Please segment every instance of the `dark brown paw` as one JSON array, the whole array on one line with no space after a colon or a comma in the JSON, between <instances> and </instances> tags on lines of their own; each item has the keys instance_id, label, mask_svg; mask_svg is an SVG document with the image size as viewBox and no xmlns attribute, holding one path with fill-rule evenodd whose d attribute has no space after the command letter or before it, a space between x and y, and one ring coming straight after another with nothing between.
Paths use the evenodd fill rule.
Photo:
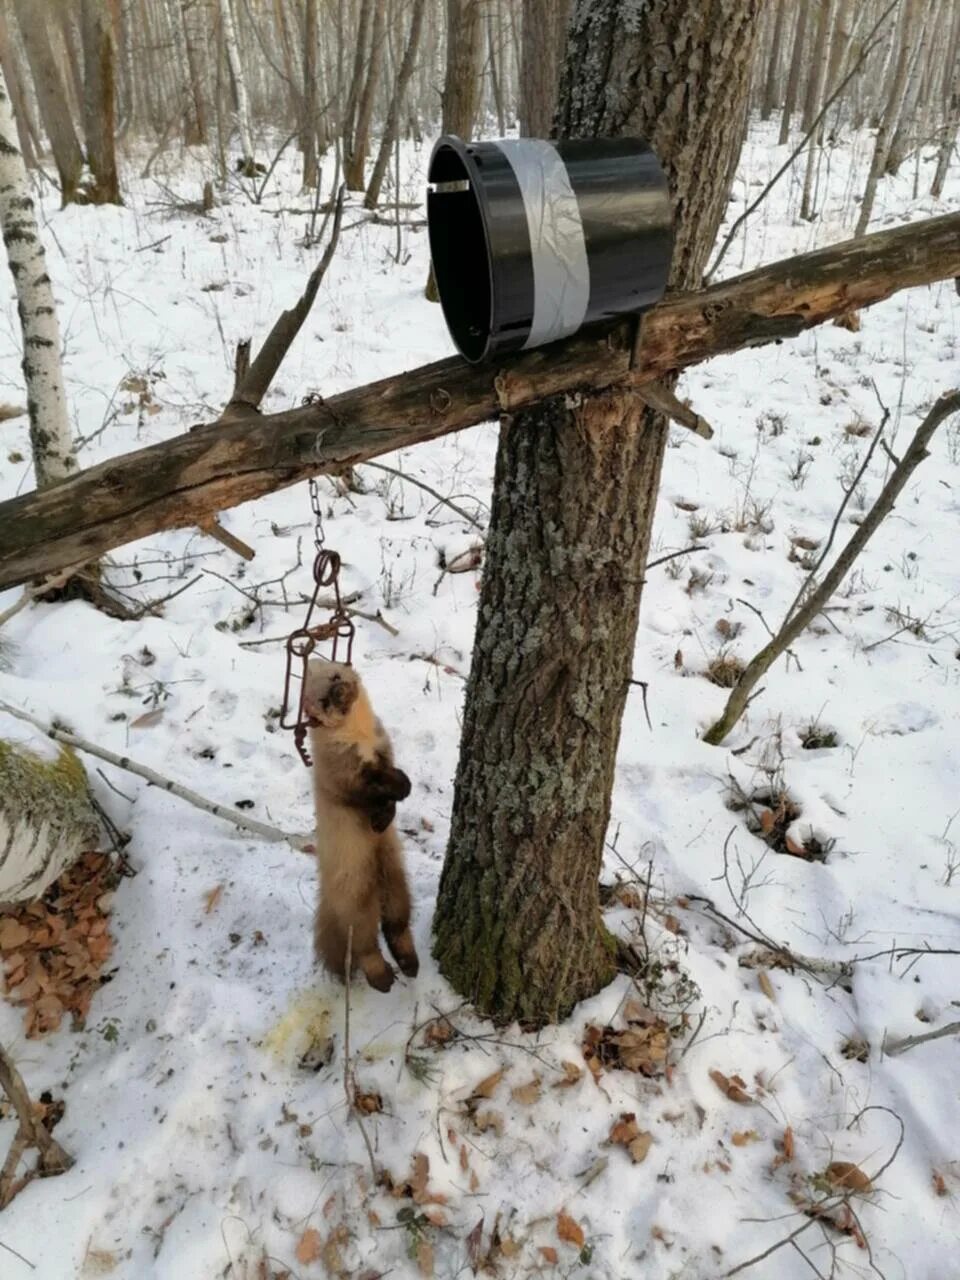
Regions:
<instances>
[{"instance_id":1,"label":"dark brown paw","mask_svg":"<svg viewBox=\"0 0 960 1280\"><path fill-rule=\"evenodd\" d=\"M419 959L415 951L410 955L396 956L398 965L402 973L409 978L414 978L418 975L419 969Z\"/></svg>"},{"instance_id":2,"label":"dark brown paw","mask_svg":"<svg viewBox=\"0 0 960 1280\"><path fill-rule=\"evenodd\" d=\"M392 968L384 962L377 966L364 967L364 971L368 984L375 989L385 993L390 991L395 980L395 974Z\"/></svg>"}]
</instances>

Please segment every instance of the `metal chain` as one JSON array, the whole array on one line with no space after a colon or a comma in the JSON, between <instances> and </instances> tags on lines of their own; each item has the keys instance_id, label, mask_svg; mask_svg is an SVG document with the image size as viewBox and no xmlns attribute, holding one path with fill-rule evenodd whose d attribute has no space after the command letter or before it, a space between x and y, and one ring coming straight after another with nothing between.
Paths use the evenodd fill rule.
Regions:
<instances>
[{"instance_id":1,"label":"metal chain","mask_svg":"<svg viewBox=\"0 0 960 1280\"><path fill-rule=\"evenodd\" d=\"M318 482L316 477L309 477L309 489L311 506L314 517L314 541L315 549L319 553L324 549L325 541L325 535L323 523L323 519Z\"/></svg>"}]
</instances>

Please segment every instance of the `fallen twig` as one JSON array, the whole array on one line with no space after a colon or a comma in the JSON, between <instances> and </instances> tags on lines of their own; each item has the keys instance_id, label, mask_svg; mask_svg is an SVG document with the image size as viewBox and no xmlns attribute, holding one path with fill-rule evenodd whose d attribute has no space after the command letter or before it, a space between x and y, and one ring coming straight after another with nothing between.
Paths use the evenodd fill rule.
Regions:
<instances>
[{"instance_id":1,"label":"fallen twig","mask_svg":"<svg viewBox=\"0 0 960 1280\"><path fill-rule=\"evenodd\" d=\"M960 1021L955 1021L933 1031L893 1041L884 1040L883 1051L886 1056L896 1056L926 1042L953 1035L960 1034Z\"/></svg>"},{"instance_id":2,"label":"fallen twig","mask_svg":"<svg viewBox=\"0 0 960 1280\"><path fill-rule=\"evenodd\" d=\"M69 1169L73 1163L72 1157L59 1145L35 1110L23 1080L12 1059L0 1044L0 1086L10 1101L17 1115L18 1129L0 1175L0 1209L5 1208L22 1188L35 1177L53 1176ZM22 1154L33 1147L39 1152L36 1168L17 1179L16 1174Z\"/></svg>"},{"instance_id":3,"label":"fallen twig","mask_svg":"<svg viewBox=\"0 0 960 1280\"><path fill-rule=\"evenodd\" d=\"M440 503L448 507L474 527L483 532L484 528L481 523L462 508L458 506L450 499L445 497L425 482L388 465L370 460L362 464L390 474L421 489L436 499Z\"/></svg>"},{"instance_id":4,"label":"fallen twig","mask_svg":"<svg viewBox=\"0 0 960 1280\"><path fill-rule=\"evenodd\" d=\"M18 600L4 612L0 614L0 627L14 617L30 603L48 592L58 589L66 584L73 575L83 568L84 564L77 564L61 572L50 576L43 581L33 586L25 588Z\"/></svg>"},{"instance_id":5,"label":"fallen twig","mask_svg":"<svg viewBox=\"0 0 960 1280\"><path fill-rule=\"evenodd\" d=\"M118 768L145 779L149 784L169 793L200 809L271 842L285 842L300 852L312 854L312 838L286 832L205 798L191 789L164 777L152 769L125 756L120 756L77 735L46 724L38 718L1 700L0 709L15 718L33 725L50 738L97 757Z\"/></svg>"}]
</instances>

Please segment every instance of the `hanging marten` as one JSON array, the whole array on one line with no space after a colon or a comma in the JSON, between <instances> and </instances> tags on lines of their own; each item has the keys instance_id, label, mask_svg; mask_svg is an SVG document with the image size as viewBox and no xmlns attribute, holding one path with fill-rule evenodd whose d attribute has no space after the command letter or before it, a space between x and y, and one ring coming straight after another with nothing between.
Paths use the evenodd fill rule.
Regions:
<instances>
[{"instance_id":1,"label":"hanging marten","mask_svg":"<svg viewBox=\"0 0 960 1280\"><path fill-rule=\"evenodd\" d=\"M307 665L302 706L310 728L317 827L316 832L320 895L315 921L316 957L334 974L344 977L349 931L352 925L352 966L361 968L370 986L388 992L396 975L379 950L378 933L381 925L386 944L404 975L415 977L420 965L410 929L411 903L399 839L394 822L396 804L408 796L412 787L406 774L394 765L390 738L375 715L360 678L350 665L313 659Z\"/></svg>"}]
</instances>

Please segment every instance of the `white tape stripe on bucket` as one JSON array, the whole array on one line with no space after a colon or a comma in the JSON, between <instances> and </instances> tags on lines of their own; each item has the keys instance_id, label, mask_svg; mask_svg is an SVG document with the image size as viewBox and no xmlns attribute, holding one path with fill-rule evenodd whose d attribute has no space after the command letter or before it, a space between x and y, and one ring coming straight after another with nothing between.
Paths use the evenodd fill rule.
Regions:
<instances>
[{"instance_id":1,"label":"white tape stripe on bucket","mask_svg":"<svg viewBox=\"0 0 960 1280\"><path fill-rule=\"evenodd\" d=\"M496 142L510 164L520 188L530 236L534 284L534 304L532 326L524 348L540 346L571 334L582 325L588 307L590 292L590 274L580 210L565 164L554 146L547 141L534 139L510 139Z\"/></svg>"}]
</instances>

